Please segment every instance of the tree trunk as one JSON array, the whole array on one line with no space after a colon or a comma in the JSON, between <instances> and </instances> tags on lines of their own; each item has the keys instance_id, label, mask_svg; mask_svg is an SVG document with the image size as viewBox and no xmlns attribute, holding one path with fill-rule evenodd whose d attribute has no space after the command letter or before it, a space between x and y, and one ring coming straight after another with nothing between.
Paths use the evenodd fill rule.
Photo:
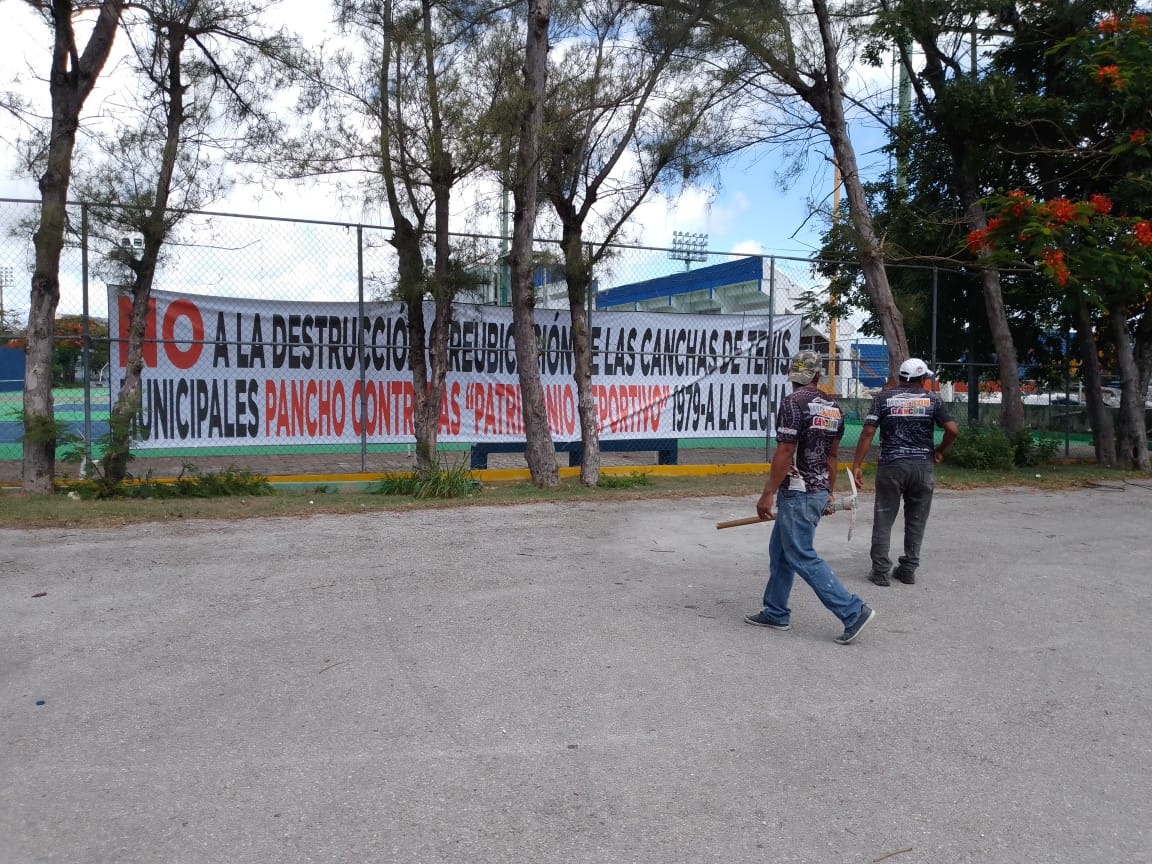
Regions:
<instances>
[{"instance_id":1,"label":"tree trunk","mask_svg":"<svg viewBox=\"0 0 1152 864\"><path fill-rule=\"evenodd\" d=\"M1115 432L1111 415L1104 404L1102 392L1102 378L1098 350L1089 308L1081 296L1077 301L1076 314L1077 329L1080 335L1081 375L1085 391L1088 416L1093 435L1095 456L1098 464L1108 467L1115 467L1117 459Z\"/></svg>"},{"instance_id":2,"label":"tree trunk","mask_svg":"<svg viewBox=\"0 0 1152 864\"><path fill-rule=\"evenodd\" d=\"M898 368L909 355L902 315L893 297L887 276L883 250L874 231L872 218L867 206L865 193L858 172L853 149L845 128L843 140L839 143L833 139L833 148L840 168L851 219L857 239L858 255L868 291L888 349L889 381L895 380Z\"/></svg>"},{"instance_id":3,"label":"tree trunk","mask_svg":"<svg viewBox=\"0 0 1152 864\"><path fill-rule=\"evenodd\" d=\"M550 433L539 367L539 356L534 319L535 298L531 278L531 261L526 268L513 252L511 256L513 329L526 445L525 457L533 483L540 487L558 486L559 478L555 455L555 446Z\"/></svg>"},{"instance_id":4,"label":"tree trunk","mask_svg":"<svg viewBox=\"0 0 1152 864\"><path fill-rule=\"evenodd\" d=\"M1137 387L1138 393L1142 393L1147 402L1149 385L1152 381L1152 297L1146 303L1141 313L1139 322L1134 333L1134 347L1133 351L1138 379Z\"/></svg>"},{"instance_id":5,"label":"tree trunk","mask_svg":"<svg viewBox=\"0 0 1152 864\"><path fill-rule=\"evenodd\" d=\"M395 225L392 243L397 248L400 292L405 302L409 343L408 360L413 390L413 426L416 454L416 474L426 477L435 467L438 413L434 422L429 423L429 397L428 344L424 311L424 267L419 235L405 219Z\"/></svg>"},{"instance_id":6,"label":"tree trunk","mask_svg":"<svg viewBox=\"0 0 1152 864\"><path fill-rule=\"evenodd\" d=\"M585 256L580 229L565 225L562 243L565 257L565 273L572 330L572 345L574 357L574 379L577 389L582 451L580 478L582 484L590 487L598 484L601 465L601 453L599 445L599 419L592 387L592 357L587 306L591 281L591 270Z\"/></svg>"},{"instance_id":7,"label":"tree trunk","mask_svg":"<svg viewBox=\"0 0 1152 864\"><path fill-rule=\"evenodd\" d=\"M23 404L24 426L22 491L31 494L50 494L54 488L56 433L51 378L55 315L59 300L59 268L64 239L67 195L71 177L72 159L80 112L109 54L124 3L107 0L101 4L94 28L82 55L78 53L73 30L73 2L56 0L53 5L54 39L52 67L49 81L52 115L46 170L38 182L41 195L40 223L34 235L35 259L30 291Z\"/></svg>"},{"instance_id":8,"label":"tree trunk","mask_svg":"<svg viewBox=\"0 0 1152 864\"><path fill-rule=\"evenodd\" d=\"M1144 472L1152 472L1148 449L1145 407L1146 394L1137 390L1138 378L1127 322L1127 307L1123 304L1117 304L1110 308L1109 313L1120 375L1121 399L1119 414L1119 437L1118 452L1124 466Z\"/></svg>"},{"instance_id":9,"label":"tree trunk","mask_svg":"<svg viewBox=\"0 0 1152 864\"><path fill-rule=\"evenodd\" d=\"M849 210L849 216L856 238L859 259L865 280L865 285L887 346L889 362L889 380L894 380L899 366L909 355L902 315L894 300L886 273L883 249L875 231L843 108L843 93L830 15L825 0L812 0L823 44L825 78L823 87L809 87L797 78L791 85L818 114L827 134L841 175Z\"/></svg>"},{"instance_id":10,"label":"tree trunk","mask_svg":"<svg viewBox=\"0 0 1152 864\"><path fill-rule=\"evenodd\" d=\"M532 247L537 205L538 172L538 145L543 113L551 0L529 0L524 74L526 102L521 124L517 163L517 181L513 184L514 212L510 259L513 324L526 444L526 459L534 485L545 487L559 485L554 445L550 433L540 374L534 319L535 295L532 281L533 269Z\"/></svg>"},{"instance_id":11,"label":"tree trunk","mask_svg":"<svg viewBox=\"0 0 1152 864\"><path fill-rule=\"evenodd\" d=\"M422 407L422 432L418 437L418 452L423 451L426 462L424 470L429 471L436 467L436 454L448 365L448 345L455 295L455 283L451 275L450 238L451 193L456 174L453 159L445 141L439 79L436 67L433 14L435 3L430 0L422 0L424 58L427 99L429 107L429 179L433 196L434 244L434 276L431 286L434 303L434 317L429 334L428 361L430 372L424 386L427 392Z\"/></svg>"},{"instance_id":12,"label":"tree trunk","mask_svg":"<svg viewBox=\"0 0 1152 864\"><path fill-rule=\"evenodd\" d=\"M409 297L406 304L408 314L409 358L413 389L413 429L415 442L416 472L420 477L426 477L434 470L436 463L437 429L436 422L430 422L429 413L430 405L427 370L428 345L425 333L425 319L423 309L423 297Z\"/></svg>"},{"instance_id":13,"label":"tree trunk","mask_svg":"<svg viewBox=\"0 0 1152 864\"><path fill-rule=\"evenodd\" d=\"M1001 395L1001 426L1008 435L1015 435L1024 430L1024 413L1020 377L1014 342L1009 326L1002 295L1000 276L997 270L985 270L982 274L982 286L991 335L997 356Z\"/></svg>"},{"instance_id":14,"label":"tree trunk","mask_svg":"<svg viewBox=\"0 0 1152 864\"><path fill-rule=\"evenodd\" d=\"M128 326L127 358L125 376L109 418L109 438L102 461L103 473L106 480L115 483L122 482L127 476L132 436L141 404L143 353L152 281L151 277L145 280L138 275L133 291Z\"/></svg>"},{"instance_id":15,"label":"tree trunk","mask_svg":"<svg viewBox=\"0 0 1152 864\"><path fill-rule=\"evenodd\" d=\"M105 481L119 483L126 479L133 437L138 427L136 420L141 406L143 355L148 309L160 254L169 231L166 220L185 117L185 89L182 70L182 57L188 33L183 27L170 24L163 33L157 28L154 39L167 41L166 100L165 137L160 160L160 167L151 203L142 227L144 243L140 261L133 264L135 276L129 320L126 374L110 414L108 443L103 460Z\"/></svg>"},{"instance_id":16,"label":"tree trunk","mask_svg":"<svg viewBox=\"0 0 1152 864\"><path fill-rule=\"evenodd\" d=\"M1014 343L1004 305L999 272L992 268L982 270L981 281L985 308L994 349L997 356L999 380L1001 389L1001 426L1009 436L1017 435L1024 430L1024 413L1018 363ZM954 147L954 157L960 165L958 184L959 196L967 214L969 226L974 230L983 230L987 228L986 212L978 197L976 182L964 162L965 157L961 146Z\"/></svg>"},{"instance_id":17,"label":"tree trunk","mask_svg":"<svg viewBox=\"0 0 1152 864\"><path fill-rule=\"evenodd\" d=\"M437 430L436 421L430 422L430 405L428 381L428 346L423 305L423 297L410 295L406 300L408 318L409 350L409 367L412 375L413 397L413 429L415 442L416 472L418 476L426 477L434 470L436 463Z\"/></svg>"},{"instance_id":18,"label":"tree trunk","mask_svg":"<svg viewBox=\"0 0 1152 864\"><path fill-rule=\"evenodd\" d=\"M430 373L425 409L423 446L427 451L429 468L437 466L437 455L438 439L443 412L448 364L448 345L453 313L454 292L442 287L435 295L435 315L431 328L428 348Z\"/></svg>"},{"instance_id":19,"label":"tree trunk","mask_svg":"<svg viewBox=\"0 0 1152 864\"><path fill-rule=\"evenodd\" d=\"M59 243L36 239L36 261L31 286L30 306L28 315L23 406L24 434L22 492L46 495L54 490L53 479L57 441L52 390L52 359L54 343L54 317L59 298L58 270L63 231L61 226ZM62 201L49 201L47 195L42 195L40 232L52 234L52 228L44 229L56 218L48 215L51 210L58 210L62 222L64 206Z\"/></svg>"},{"instance_id":20,"label":"tree trunk","mask_svg":"<svg viewBox=\"0 0 1152 864\"><path fill-rule=\"evenodd\" d=\"M911 13L905 22L924 53L923 69L912 68L906 43L899 45L901 61L909 75L926 119L943 140L954 162L953 190L964 209L971 229L985 229L987 225L985 210L980 203L980 157L975 157L971 150L971 134L965 118L954 113L940 112L924 91L923 82L927 82L938 97L948 88L946 53L941 47L941 36L947 32L949 45L955 33L941 24L941 19L915 6L905 11ZM1010 435L1020 434L1024 427L1024 413L1016 352L1004 306L999 273L987 268L982 274L982 287L991 336L998 361L1001 392L1001 426Z\"/></svg>"}]
</instances>

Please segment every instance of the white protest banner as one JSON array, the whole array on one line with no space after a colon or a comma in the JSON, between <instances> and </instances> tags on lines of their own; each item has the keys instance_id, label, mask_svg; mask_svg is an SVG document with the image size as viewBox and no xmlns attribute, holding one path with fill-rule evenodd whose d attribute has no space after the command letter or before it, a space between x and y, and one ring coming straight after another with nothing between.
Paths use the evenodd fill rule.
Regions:
<instances>
[{"instance_id":1,"label":"white protest banner","mask_svg":"<svg viewBox=\"0 0 1152 864\"><path fill-rule=\"evenodd\" d=\"M354 303L263 301L154 291L147 318L140 421L147 434L139 449L185 446L410 442L413 438L411 377L407 368L409 347L407 315L402 303ZM596 312L592 316L593 387L602 438L765 437L772 426L771 410L786 394L787 359L799 348L800 316L737 316ZM461 304L454 307L448 371L438 440L465 443L523 440L524 434L510 308ZM570 321L566 311L537 310L535 323L549 423L556 442L580 439ZM111 367L116 388L123 379L127 361L128 297L110 296Z\"/></svg>"}]
</instances>

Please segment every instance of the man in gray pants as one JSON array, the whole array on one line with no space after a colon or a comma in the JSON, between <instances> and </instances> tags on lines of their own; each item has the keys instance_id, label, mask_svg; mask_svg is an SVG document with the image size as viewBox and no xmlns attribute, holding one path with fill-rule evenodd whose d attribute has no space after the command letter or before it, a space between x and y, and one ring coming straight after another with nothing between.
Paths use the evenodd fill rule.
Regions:
<instances>
[{"instance_id":1,"label":"man in gray pants","mask_svg":"<svg viewBox=\"0 0 1152 864\"><path fill-rule=\"evenodd\" d=\"M934 488L934 468L958 435L958 427L938 395L924 388L924 380L932 375L923 360L912 358L900 365L898 385L885 387L873 400L860 435L854 457L853 474L858 486L863 486L862 463L872 445L877 426L881 433L881 451L877 470L873 529L870 553L871 567L870 581L879 586L889 586L891 528L904 500L904 554L890 576L905 584L914 584L920 551L930 511ZM935 426L944 428L943 440L937 448L933 446Z\"/></svg>"}]
</instances>

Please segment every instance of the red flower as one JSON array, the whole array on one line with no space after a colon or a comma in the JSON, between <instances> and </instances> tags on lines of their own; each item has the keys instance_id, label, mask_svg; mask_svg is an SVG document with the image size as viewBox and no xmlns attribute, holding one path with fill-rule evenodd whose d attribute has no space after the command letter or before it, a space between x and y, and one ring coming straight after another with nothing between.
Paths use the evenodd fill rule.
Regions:
<instances>
[{"instance_id":1,"label":"red flower","mask_svg":"<svg viewBox=\"0 0 1152 864\"><path fill-rule=\"evenodd\" d=\"M1138 15L1133 17L1130 23L1130 26L1133 31L1141 33L1147 32L1149 28L1149 19L1147 15Z\"/></svg>"},{"instance_id":2,"label":"red flower","mask_svg":"<svg viewBox=\"0 0 1152 864\"><path fill-rule=\"evenodd\" d=\"M1015 189L1008 192L1008 198L1013 202L1010 207L1010 212L1013 217L1019 218L1023 216L1032 203L1031 199L1027 195L1022 189Z\"/></svg>"},{"instance_id":3,"label":"red flower","mask_svg":"<svg viewBox=\"0 0 1152 864\"><path fill-rule=\"evenodd\" d=\"M1118 89L1122 89L1125 85L1125 81L1121 78L1119 66L1115 64L1098 67L1096 74L1096 80L1100 83L1110 83L1113 88Z\"/></svg>"},{"instance_id":4,"label":"red flower","mask_svg":"<svg viewBox=\"0 0 1152 864\"><path fill-rule=\"evenodd\" d=\"M1063 286L1069 281L1070 274L1065 262L1063 251L1058 249L1054 250L1050 249L1043 252L1043 259L1046 266L1051 272L1052 278L1056 281L1058 285Z\"/></svg>"},{"instance_id":5,"label":"red flower","mask_svg":"<svg viewBox=\"0 0 1152 864\"><path fill-rule=\"evenodd\" d=\"M1064 224L1072 221L1075 215L1074 207L1071 202L1064 198L1057 198L1047 202L1044 206L1044 208L1053 221L1059 224Z\"/></svg>"},{"instance_id":6,"label":"red flower","mask_svg":"<svg viewBox=\"0 0 1152 864\"><path fill-rule=\"evenodd\" d=\"M1136 240L1139 245L1146 248L1152 245L1152 225L1147 221L1139 221L1134 227L1134 231Z\"/></svg>"},{"instance_id":7,"label":"red flower","mask_svg":"<svg viewBox=\"0 0 1152 864\"><path fill-rule=\"evenodd\" d=\"M1135 129L1130 135L1130 143L1137 145L1141 145L1145 143L1147 139L1147 133L1142 129Z\"/></svg>"},{"instance_id":8,"label":"red flower","mask_svg":"<svg viewBox=\"0 0 1152 864\"><path fill-rule=\"evenodd\" d=\"M1117 33L1121 28L1118 18L1114 15L1109 15L1102 19L1097 26L1097 31L1104 33Z\"/></svg>"},{"instance_id":9,"label":"red flower","mask_svg":"<svg viewBox=\"0 0 1152 864\"><path fill-rule=\"evenodd\" d=\"M992 228L991 223L988 228L972 230L967 236L967 247L970 252L977 255L987 251L994 250L996 247L990 235Z\"/></svg>"},{"instance_id":10,"label":"red flower","mask_svg":"<svg viewBox=\"0 0 1152 864\"><path fill-rule=\"evenodd\" d=\"M988 219L986 231L990 234L996 232L1002 227L1003 221L999 216Z\"/></svg>"},{"instance_id":11,"label":"red flower","mask_svg":"<svg viewBox=\"0 0 1152 864\"><path fill-rule=\"evenodd\" d=\"M1096 212L1100 214L1107 214L1111 211L1113 204L1107 196L1098 193L1090 196L1089 200Z\"/></svg>"}]
</instances>

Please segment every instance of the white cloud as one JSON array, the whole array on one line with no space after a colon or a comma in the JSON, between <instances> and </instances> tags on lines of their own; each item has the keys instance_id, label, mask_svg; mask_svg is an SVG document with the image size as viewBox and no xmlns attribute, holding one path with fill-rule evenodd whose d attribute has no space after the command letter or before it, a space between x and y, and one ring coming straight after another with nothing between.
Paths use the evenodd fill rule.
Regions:
<instances>
[{"instance_id":1,"label":"white cloud","mask_svg":"<svg viewBox=\"0 0 1152 864\"><path fill-rule=\"evenodd\" d=\"M673 231L708 234L708 249L735 253L808 255L818 244L823 222L809 217L809 198L828 206L831 196L831 170L827 162L816 157L788 192L780 192L775 175L781 160L771 155L737 159L725 170L716 186L688 189L672 200L656 197L639 207L630 240L663 249L671 245ZM390 220L385 209L358 199L344 200L331 183L319 179L297 183L276 183L272 193L257 186L238 185L225 200L215 202L210 209L234 213L352 223L387 224ZM7 3L5 27L0 30L0 74L47 111L47 85L35 78L46 70L51 45L50 32L26 4ZM331 5L315 0L283 0L269 10L286 28L315 42L322 34L333 34ZM459 226L494 235L500 231L498 192L478 185L457 195ZM256 278L262 272L286 283L308 286L300 291L324 291L326 270L299 264L271 274L247 263L207 283L225 284L245 272ZM86 112L90 122L115 105L115 94L128 85L124 64L111 60ZM0 197L38 198L35 182L11 177L14 166L10 151L0 155ZM883 92L890 88L891 68L870 69L857 65L848 74L853 91ZM878 146L874 125L852 127L866 171L883 165L880 157L868 156ZM78 305L77 280L68 275L61 307ZM88 36L87 27L81 26L76 34L82 43ZM489 205L481 217L476 215L479 203ZM123 40L116 50L124 52Z\"/></svg>"}]
</instances>

